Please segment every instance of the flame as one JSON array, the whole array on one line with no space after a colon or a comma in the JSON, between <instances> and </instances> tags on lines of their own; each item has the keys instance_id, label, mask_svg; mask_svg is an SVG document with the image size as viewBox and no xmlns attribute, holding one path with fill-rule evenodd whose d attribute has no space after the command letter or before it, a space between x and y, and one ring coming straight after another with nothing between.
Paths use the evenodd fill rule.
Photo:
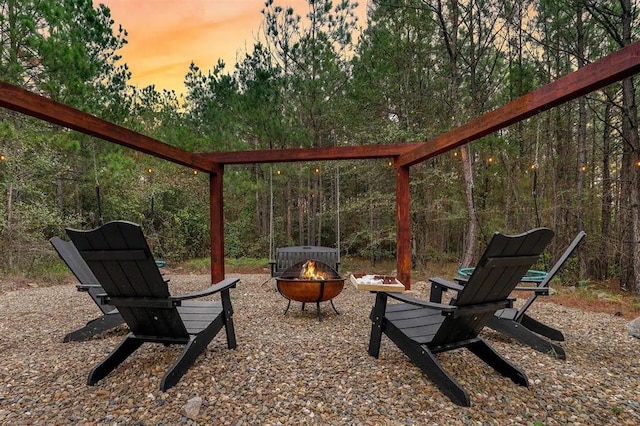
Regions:
<instances>
[{"instance_id":1,"label":"flame","mask_svg":"<svg viewBox=\"0 0 640 426\"><path fill-rule=\"evenodd\" d=\"M315 261L311 260L307 260L302 266L301 274L300 275L302 279L315 280L327 280L327 274L320 271L316 269Z\"/></svg>"}]
</instances>

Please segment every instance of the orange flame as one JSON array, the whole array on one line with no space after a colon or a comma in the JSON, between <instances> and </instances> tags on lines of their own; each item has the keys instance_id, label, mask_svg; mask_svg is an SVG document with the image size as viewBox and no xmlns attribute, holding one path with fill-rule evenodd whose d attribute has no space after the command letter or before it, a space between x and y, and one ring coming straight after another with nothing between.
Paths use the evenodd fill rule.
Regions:
<instances>
[{"instance_id":1,"label":"orange flame","mask_svg":"<svg viewBox=\"0 0 640 426\"><path fill-rule=\"evenodd\" d=\"M327 274L320 271L316 269L315 261L311 260L307 260L302 266L301 275L300 275L302 279L315 280L327 280Z\"/></svg>"}]
</instances>

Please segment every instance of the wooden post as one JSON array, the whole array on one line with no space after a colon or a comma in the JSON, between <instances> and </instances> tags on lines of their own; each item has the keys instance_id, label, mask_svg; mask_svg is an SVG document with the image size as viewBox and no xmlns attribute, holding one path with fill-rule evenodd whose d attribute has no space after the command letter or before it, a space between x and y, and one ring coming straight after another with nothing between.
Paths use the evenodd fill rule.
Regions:
<instances>
[{"instance_id":1,"label":"wooden post","mask_svg":"<svg viewBox=\"0 0 640 426\"><path fill-rule=\"evenodd\" d=\"M225 277L224 252L223 191L223 178L224 166L219 164L215 171L210 172L210 229L211 251L211 278L213 284L222 281Z\"/></svg>"},{"instance_id":2,"label":"wooden post","mask_svg":"<svg viewBox=\"0 0 640 426\"><path fill-rule=\"evenodd\" d=\"M404 285L406 290L411 289L411 254L410 231L410 201L409 178L409 166L401 166L396 168L396 202L397 224L397 279Z\"/></svg>"}]
</instances>

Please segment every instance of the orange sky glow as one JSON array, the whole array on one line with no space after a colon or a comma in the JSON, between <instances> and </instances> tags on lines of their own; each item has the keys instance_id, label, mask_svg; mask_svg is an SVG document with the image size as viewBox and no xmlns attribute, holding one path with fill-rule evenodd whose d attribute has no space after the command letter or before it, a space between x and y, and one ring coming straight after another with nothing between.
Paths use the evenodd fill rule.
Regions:
<instances>
[{"instance_id":1,"label":"orange sky glow","mask_svg":"<svg viewBox=\"0 0 640 426\"><path fill-rule=\"evenodd\" d=\"M154 84L157 90L175 90L178 94L184 91L184 78L192 61L204 71L212 70L220 57L225 63L227 72L232 72L237 58L250 50L261 31L262 16L265 0L94 0L94 4L102 3L110 9L113 21L128 31L128 44L120 51L132 74L130 83L140 88ZM304 16L308 10L307 0L275 0L275 5L292 6L297 14ZM360 1L358 8L359 26L364 24L365 8L366 1Z\"/></svg>"}]
</instances>

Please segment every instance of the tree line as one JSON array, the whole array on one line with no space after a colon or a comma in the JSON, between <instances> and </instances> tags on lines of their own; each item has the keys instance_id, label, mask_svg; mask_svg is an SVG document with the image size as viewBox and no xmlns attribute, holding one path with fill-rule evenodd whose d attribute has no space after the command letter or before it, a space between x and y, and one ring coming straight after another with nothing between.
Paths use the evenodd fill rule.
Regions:
<instances>
[{"instance_id":1,"label":"tree line","mask_svg":"<svg viewBox=\"0 0 640 426\"><path fill-rule=\"evenodd\" d=\"M193 62L185 72L185 94L128 84L131 74L118 52L127 41L127 31L112 20L109 9L86 0L0 0L0 76L4 80L190 151L199 152L420 142L428 140L638 40L638 3L627 0L500 1L496 0L369 0L366 23L357 21L354 1L309 0L303 12L268 0L262 9L261 32L250 49L239 53L235 67L219 61L213 69L203 69ZM572 272L581 280L617 280L621 288L640 292L640 154L635 79L628 79L514 125L461 148L411 168L411 217L412 251L418 268L430 261L451 261L470 266L493 232L519 233L536 226L546 226L557 232L548 257L555 257L581 229L589 234ZM0 207L0 270L6 273L28 270L48 257L47 238L63 234L65 227L89 228L117 218L141 223L159 256L175 260L209 256L208 179L200 173L2 109L0 113L0 185L4 199ZM388 161L371 160L225 167L225 255L268 257L275 246L304 244L340 246L342 254L369 258L372 262L395 257L395 174Z\"/></svg>"}]
</instances>

